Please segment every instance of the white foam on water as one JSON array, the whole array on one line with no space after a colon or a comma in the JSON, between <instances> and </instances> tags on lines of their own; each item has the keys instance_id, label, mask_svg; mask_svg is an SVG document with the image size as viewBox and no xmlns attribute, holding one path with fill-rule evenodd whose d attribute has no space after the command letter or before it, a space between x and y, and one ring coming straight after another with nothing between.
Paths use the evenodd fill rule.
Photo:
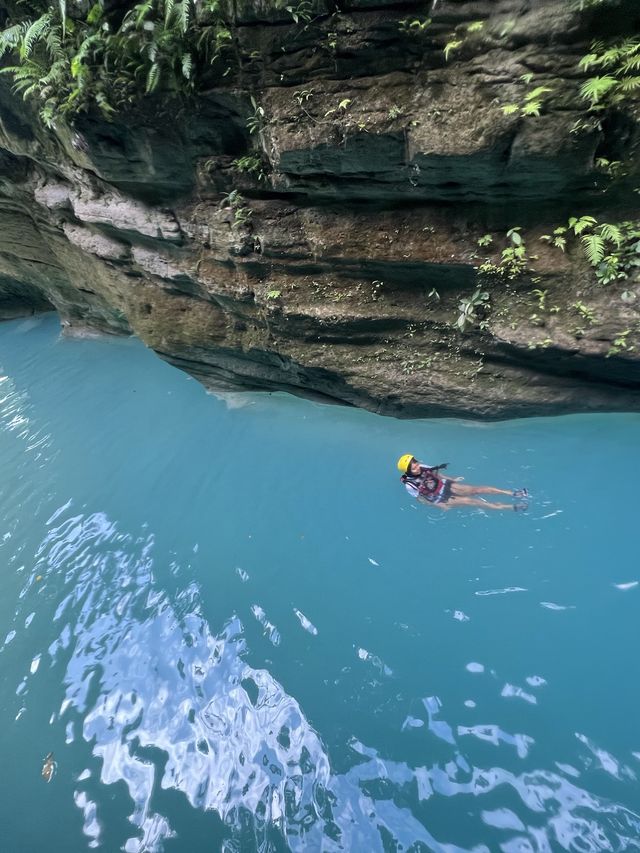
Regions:
<instances>
[{"instance_id":1,"label":"white foam on water","mask_svg":"<svg viewBox=\"0 0 640 853\"><path fill-rule=\"evenodd\" d=\"M519 698L531 704L537 704L537 698L533 695L525 691L520 687L506 682L501 692L501 696L508 698L512 697Z\"/></svg>"},{"instance_id":2,"label":"white foam on water","mask_svg":"<svg viewBox=\"0 0 640 853\"><path fill-rule=\"evenodd\" d=\"M265 612L259 605L255 604L251 606L251 611L255 618L264 627L264 634L267 638L274 646L280 645L281 637L277 627L267 619Z\"/></svg>"},{"instance_id":3,"label":"white foam on water","mask_svg":"<svg viewBox=\"0 0 640 853\"><path fill-rule=\"evenodd\" d=\"M513 587L509 587L494 589L478 591L474 593L477 596L487 596L507 594L517 592L529 591L525 588L515 586Z\"/></svg>"},{"instance_id":4,"label":"white foam on water","mask_svg":"<svg viewBox=\"0 0 640 853\"><path fill-rule=\"evenodd\" d=\"M420 728L424 726L424 721L418 718L413 717L408 715L403 723L401 727L401 732L408 728Z\"/></svg>"},{"instance_id":5,"label":"white foam on water","mask_svg":"<svg viewBox=\"0 0 640 853\"><path fill-rule=\"evenodd\" d=\"M572 766L565 763L554 762L557 767L564 773L574 778L580 777L580 772Z\"/></svg>"},{"instance_id":6,"label":"white foam on water","mask_svg":"<svg viewBox=\"0 0 640 853\"><path fill-rule=\"evenodd\" d=\"M300 623L304 630L315 636L318 634L318 630L311 622L299 609L293 608L294 613L300 622Z\"/></svg>"}]
</instances>

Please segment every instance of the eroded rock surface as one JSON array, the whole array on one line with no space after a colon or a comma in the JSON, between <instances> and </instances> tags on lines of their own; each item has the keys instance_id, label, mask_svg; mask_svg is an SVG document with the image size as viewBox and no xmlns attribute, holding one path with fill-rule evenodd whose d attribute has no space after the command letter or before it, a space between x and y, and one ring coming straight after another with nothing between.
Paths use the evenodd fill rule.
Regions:
<instances>
[{"instance_id":1,"label":"eroded rock surface","mask_svg":"<svg viewBox=\"0 0 640 853\"><path fill-rule=\"evenodd\" d=\"M601 286L575 239L564 253L539 239L574 216L589 214L609 223L636 218L640 130L638 104L632 100L605 115L600 128L571 132L585 113L578 62L594 35L637 33L640 13L631 2L599 15L564 0L517 0L411 3L355 1L318 3L312 21L295 23L287 12L274 13L266 3L238 3L229 73L217 75L194 103L172 115L158 102L109 123L92 114L45 132L32 110L9 92L6 74L0 78L0 317L56 308L65 328L137 335L161 356L215 389L282 389L401 416L449 415L492 418L557 412L640 409L640 282L636 276ZM529 255L525 271L511 280L477 274L486 259L498 265L508 229L519 227ZM504 115L505 104L521 104L535 85L550 88L541 116ZM595 166L599 157L625 162L625 174L613 185ZM478 285L487 295L462 332L456 322ZM260 158L259 169L243 173L233 161L245 156ZM255 109L250 96L265 112L248 132Z\"/></svg>"}]
</instances>

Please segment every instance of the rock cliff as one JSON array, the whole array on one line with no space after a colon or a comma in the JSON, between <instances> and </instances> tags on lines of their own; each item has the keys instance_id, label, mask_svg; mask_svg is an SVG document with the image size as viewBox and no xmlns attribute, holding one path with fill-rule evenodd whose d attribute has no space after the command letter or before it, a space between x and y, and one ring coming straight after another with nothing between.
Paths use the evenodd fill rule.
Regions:
<instances>
[{"instance_id":1,"label":"rock cliff","mask_svg":"<svg viewBox=\"0 0 640 853\"><path fill-rule=\"evenodd\" d=\"M31 106L12 93L8 76L0 77L0 317L56 309L66 330L135 334L160 355L213 389L279 389L401 416L456 416L492 418L580 411L640 410L640 280L632 264L625 277L602 284L582 251L580 237L567 232L565 251L542 239L574 217L592 216L599 222L634 222L640 183L640 110L632 95L586 122L580 61L594 38L630 37L640 29L640 11L633 1L600 6L565 0L378 0L320 0L304 18L256 0L236 0L229 62L223 73L212 69L207 86L187 104L149 98L109 122L92 111L46 131ZM525 259L509 266L503 251L525 247ZM525 110L535 88L543 88L540 109Z\"/></svg>"}]
</instances>

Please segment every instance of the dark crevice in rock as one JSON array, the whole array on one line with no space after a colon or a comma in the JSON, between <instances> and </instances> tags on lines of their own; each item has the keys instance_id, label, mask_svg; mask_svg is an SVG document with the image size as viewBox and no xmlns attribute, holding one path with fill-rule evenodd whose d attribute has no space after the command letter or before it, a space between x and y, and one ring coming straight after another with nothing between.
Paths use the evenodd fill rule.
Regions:
<instances>
[{"instance_id":1,"label":"dark crevice in rock","mask_svg":"<svg viewBox=\"0 0 640 853\"><path fill-rule=\"evenodd\" d=\"M55 307L39 289L23 282L0 275L0 319L5 320L41 313L54 311Z\"/></svg>"},{"instance_id":2,"label":"dark crevice in rock","mask_svg":"<svg viewBox=\"0 0 640 853\"><path fill-rule=\"evenodd\" d=\"M497 350L487 355L486 359L487 363L512 365L537 374L553 377L561 377L566 380L577 380L580 384L608 386L613 393L617 388L621 391L630 390L640 392L640 363L632 358L617 356L603 359L601 355L590 355L578 352L569 352L553 347L535 351L524 358L522 353L517 348L502 344Z\"/></svg>"}]
</instances>

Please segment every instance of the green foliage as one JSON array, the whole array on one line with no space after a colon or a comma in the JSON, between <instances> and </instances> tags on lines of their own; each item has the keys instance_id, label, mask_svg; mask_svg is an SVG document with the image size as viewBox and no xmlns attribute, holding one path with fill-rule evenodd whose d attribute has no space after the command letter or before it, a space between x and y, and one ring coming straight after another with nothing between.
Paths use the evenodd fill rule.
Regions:
<instances>
[{"instance_id":1,"label":"green foliage","mask_svg":"<svg viewBox=\"0 0 640 853\"><path fill-rule=\"evenodd\" d=\"M353 101L348 98L341 100L337 106L326 111L324 115L325 118L335 115L337 113L343 113L347 111L352 102Z\"/></svg>"},{"instance_id":2,"label":"green foliage","mask_svg":"<svg viewBox=\"0 0 640 853\"><path fill-rule=\"evenodd\" d=\"M500 261L496 264L487 259L483 264L478 267L478 274L482 277L505 281L512 281L520 276L525 272L527 255L526 247L522 236L520 227L514 227L505 234L510 244L501 251ZM484 240L488 235L480 239L477 244L481 245L480 240ZM482 243L483 246L489 243Z\"/></svg>"},{"instance_id":3,"label":"green foliage","mask_svg":"<svg viewBox=\"0 0 640 853\"><path fill-rule=\"evenodd\" d=\"M564 253L566 245L566 235L568 228L561 226L554 229L554 230L552 235L542 235L539 239L549 242Z\"/></svg>"},{"instance_id":4,"label":"green foliage","mask_svg":"<svg viewBox=\"0 0 640 853\"><path fill-rule=\"evenodd\" d=\"M36 101L44 123L53 127L57 118L72 116L95 103L106 117L143 96L162 89L165 94L184 94L191 89L200 71L220 55L231 36L223 18L219 0L207 0L203 5L212 20L204 26L195 21L196 0L145 0L131 7L122 18L107 15L100 1L83 11L80 3L70 7L73 17L68 17L67 0L58 0L58 4L45 7L43 0L32 0L27 4L17 4L7 26L0 33L0 58L8 54L15 60L0 71L13 77L15 90L24 98ZM42 8L42 15L30 17L30 10Z\"/></svg>"},{"instance_id":5,"label":"green foliage","mask_svg":"<svg viewBox=\"0 0 640 853\"><path fill-rule=\"evenodd\" d=\"M577 301L570 307L574 308L578 312L582 319L586 320L590 325L596 322L597 318L593 310L586 305L581 301Z\"/></svg>"},{"instance_id":6,"label":"green foliage","mask_svg":"<svg viewBox=\"0 0 640 853\"><path fill-rule=\"evenodd\" d=\"M588 111L596 112L625 101L629 96L640 90L640 37L631 37L618 42L607 44L601 41L594 41L591 46L591 52L583 57L579 63L579 69L586 72L593 68L601 73L587 79L580 88L581 97L589 102Z\"/></svg>"},{"instance_id":7,"label":"green foliage","mask_svg":"<svg viewBox=\"0 0 640 853\"><path fill-rule=\"evenodd\" d=\"M275 8L286 10L290 15L296 24L301 23L307 23L312 19L313 13L312 3L307 0L300 0L296 4L287 3L287 0L276 0Z\"/></svg>"},{"instance_id":8,"label":"green foliage","mask_svg":"<svg viewBox=\"0 0 640 853\"><path fill-rule=\"evenodd\" d=\"M261 157L254 155L246 155L246 156L238 158L233 161L232 166L236 171L253 175L260 181L266 180L266 175Z\"/></svg>"},{"instance_id":9,"label":"green foliage","mask_svg":"<svg viewBox=\"0 0 640 853\"><path fill-rule=\"evenodd\" d=\"M234 189L230 192L223 195L223 200L222 204L224 208L230 209L233 213L233 227L243 226L249 224L253 214L252 209L245 205L245 198L241 195L239 191Z\"/></svg>"},{"instance_id":10,"label":"green foliage","mask_svg":"<svg viewBox=\"0 0 640 853\"><path fill-rule=\"evenodd\" d=\"M250 100L253 108L253 113L249 115L246 122L248 130L252 134L260 134L262 131L266 122L266 114L264 108L258 104L254 96L250 96Z\"/></svg>"},{"instance_id":11,"label":"green foliage","mask_svg":"<svg viewBox=\"0 0 640 853\"><path fill-rule=\"evenodd\" d=\"M622 161L615 160L611 161L604 157L598 157L595 161L596 167L612 178L619 178L626 175L627 171Z\"/></svg>"},{"instance_id":12,"label":"green foliage","mask_svg":"<svg viewBox=\"0 0 640 853\"><path fill-rule=\"evenodd\" d=\"M266 295L267 300L277 300L281 295L281 291L276 289L272 290L269 290Z\"/></svg>"},{"instance_id":13,"label":"green foliage","mask_svg":"<svg viewBox=\"0 0 640 853\"><path fill-rule=\"evenodd\" d=\"M445 45L443 49L445 61L449 61L450 56L454 51L458 51L465 43L470 42L478 41L478 35L484 31L485 22L481 20L477 20L466 24L459 24L455 29L455 33L452 33L453 37Z\"/></svg>"},{"instance_id":14,"label":"green foliage","mask_svg":"<svg viewBox=\"0 0 640 853\"><path fill-rule=\"evenodd\" d=\"M544 96L554 90L550 87L542 85L534 88L525 95L521 103L511 103L502 106L502 111L504 115L509 115L519 113L522 117L531 116L540 117L544 104ZM532 75L523 75L522 79L524 79L527 83L531 82Z\"/></svg>"},{"instance_id":15,"label":"green foliage","mask_svg":"<svg viewBox=\"0 0 640 853\"><path fill-rule=\"evenodd\" d=\"M448 61L450 55L454 50L458 50L463 44L463 39L455 39L450 41L446 44L444 48L444 52L445 60Z\"/></svg>"},{"instance_id":16,"label":"green foliage","mask_svg":"<svg viewBox=\"0 0 640 853\"><path fill-rule=\"evenodd\" d=\"M313 88L308 90L304 89L295 91L294 90L293 97L299 107L301 106L312 98L314 94Z\"/></svg>"},{"instance_id":17,"label":"green foliage","mask_svg":"<svg viewBox=\"0 0 640 853\"><path fill-rule=\"evenodd\" d=\"M407 18L399 21L398 26L400 33L407 35L418 35L422 33L430 26L432 22L430 18L422 19L411 19Z\"/></svg>"},{"instance_id":18,"label":"green foliage","mask_svg":"<svg viewBox=\"0 0 640 853\"><path fill-rule=\"evenodd\" d=\"M466 330L468 326L476 325L478 321L478 310L488 308L490 298L489 293L478 287L470 297L461 299L458 306L459 311L459 315L456 321L457 328L462 332Z\"/></svg>"},{"instance_id":19,"label":"green foliage","mask_svg":"<svg viewBox=\"0 0 640 853\"><path fill-rule=\"evenodd\" d=\"M640 265L640 222L627 221L615 224L611 223L599 223L595 217L586 215L581 217L570 217L567 227L559 227L554 230L553 235L543 235L541 239L549 242L564 251L566 244L565 234L579 238L581 248L586 258L594 268L597 279L603 286L615 280L622 280L639 271Z\"/></svg>"},{"instance_id":20,"label":"green foliage","mask_svg":"<svg viewBox=\"0 0 640 853\"><path fill-rule=\"evenodd\" d=\"M632 352L636 349L634 345L630 345L628 338L632 330L628 328L628 329L621 331L614 339L606 355L607 358L618 354L622 352Z\"/></svg>"},{"instance_id":21,"label":"green foliage","mask_svg":"<svg viewBox=\"0 0 640 853\"><path fill-rule=\"evenodd\" d=\"M533 296L536 296L538 303L538 309L542 312L544 312L546 308L546 299L548 291L537 288L532 290Z\"/></svg>"}]
</instances>

